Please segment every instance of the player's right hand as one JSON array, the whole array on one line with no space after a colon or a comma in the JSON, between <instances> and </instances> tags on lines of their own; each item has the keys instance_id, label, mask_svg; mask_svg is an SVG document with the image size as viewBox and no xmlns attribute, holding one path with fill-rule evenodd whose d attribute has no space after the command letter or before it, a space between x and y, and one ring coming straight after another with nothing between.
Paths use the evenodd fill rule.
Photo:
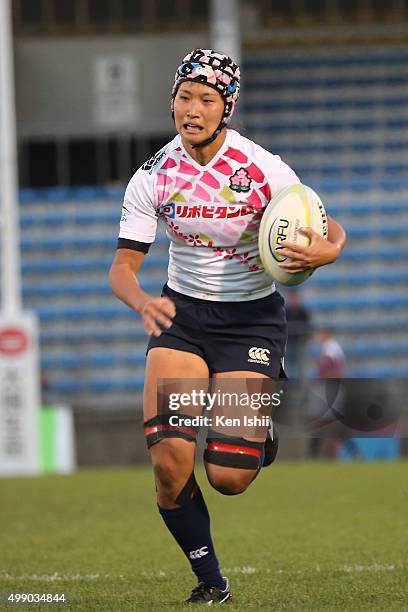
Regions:
<instances>
[{"instance_id":1,"label":"player's right hand","mask_svg":"<svg viewBox=\"0 0 408 612\"><path fill-rule=\"evenodd\" d=\"M148 334L158 337L162 334L162 328L170 328L173 322L173 319L176 313L175 303L170 299L166 297L161 297L159 298L148 298L142 305L139 311L143 319L145 328Z\"/></svg>"}]
</instances>

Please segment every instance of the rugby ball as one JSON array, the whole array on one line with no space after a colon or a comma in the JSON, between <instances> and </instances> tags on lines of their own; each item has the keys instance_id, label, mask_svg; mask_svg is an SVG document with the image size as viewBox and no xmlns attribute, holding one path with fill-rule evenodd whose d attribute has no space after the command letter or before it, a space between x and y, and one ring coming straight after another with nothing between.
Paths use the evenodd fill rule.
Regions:
<instances>
[{"instance_id":1,"label":"rugby ball","mask_svg":"<svg viewBox=\"0 0 408 612\"><path fill-rule=\"evenodd\" d=\"M285 269L279 267L279 264L291 260L279 253L284 247L281 243L285 240L301 245L309 245L310 239L298 230L302 228L310 227L327 240L328 228L327 216L320 197L311 188L301 184L293 184L278 192L265 209L260 225L259 236L259 250L262 263L266 272L281 284L288 286L294 286L302 283L310 277L314 270L309 270L292 274L288 273Z\"/></svg>"}]
</instances>

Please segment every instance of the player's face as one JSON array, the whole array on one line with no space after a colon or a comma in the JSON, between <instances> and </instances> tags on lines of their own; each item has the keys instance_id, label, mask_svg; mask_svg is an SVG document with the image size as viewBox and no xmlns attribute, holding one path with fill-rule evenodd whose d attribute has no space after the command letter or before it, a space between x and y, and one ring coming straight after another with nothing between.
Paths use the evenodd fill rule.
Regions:
<instances>
[{"instance_id":1,"label":"player's face","mask_svg":"<svg viewBox=\"0 0 408 612\"><path fill-rule=\"evenodd\" d=\"M224 102L220 94L212 88L200 83L192 82L185 82L180 85L174 101L174 113L175 125L178 132L185 141L190 144L195 144L203 141L210 137L220 124L224 110Z\"/></svg>"}]
</instances>

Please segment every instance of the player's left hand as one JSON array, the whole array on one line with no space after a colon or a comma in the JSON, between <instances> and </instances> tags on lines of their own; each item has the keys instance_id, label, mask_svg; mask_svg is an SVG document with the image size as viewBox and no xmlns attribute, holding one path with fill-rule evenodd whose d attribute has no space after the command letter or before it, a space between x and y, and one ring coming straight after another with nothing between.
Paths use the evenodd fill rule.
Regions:
<instances>
[{"instance_id":1,"label":"player's left hand","mask_svg":"<svg viewBox=\"0 0 408 612\"><path fill-rule=\"evenodd\" d=\"M293 261L279 264L281 268L285 269L288 273L295 273L319 267L334 262L338 256L340 252L339 246L323 238L309 226L298 231L309 237L310 241L309 245L305 246L282 240L281 245L285 247L279 250L280 254L291 259Z\"/></svg>"}]
</instances>

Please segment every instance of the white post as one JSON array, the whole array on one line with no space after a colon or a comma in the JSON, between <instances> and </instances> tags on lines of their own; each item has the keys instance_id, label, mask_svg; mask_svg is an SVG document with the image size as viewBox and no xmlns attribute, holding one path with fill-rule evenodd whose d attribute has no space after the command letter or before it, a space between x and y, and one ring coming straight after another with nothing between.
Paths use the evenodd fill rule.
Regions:
<instances>
[{"instance_id":1,"label":"white post","mask_svg":"<svg viewBox=\"0 0 408 612\"><path fill-rule=\"evenodd\" d=\"M0 343L0 475L37 474L39 470L38 438L39 434L38 412L40 405L40 387L37 320L34 313L22 312L21 287L19 218L17 191L16 121L15 110L11 11L10 0L0 0L0 197L1 277Z\"/></svg>"},{"instance_id":2,"label":"white post","mask_svg":"<svg viewBox=\"0 0 408 612\"><path fill-rule=\"evenodd\" d=\"M2 310L4 314L13 316L21 311L21 287L19 247L19 222L17 192L16 118L15 112L12 37L12 30L10 0L0 0L0 172L1 214L0 220L1 242L1 290Z\"/></svg>"},{"instance_id":3,"label":"white post","mask_svg":"<svg viewBox=\"0 0 408 612\"><path fill-rule=\"evenodd\" d=\"M239 66L241 57L240 15L240 4L239 0L211 0L210 9L210 32L211 48L215 51L229 55Z\"/></svg>"}]
</instances>

